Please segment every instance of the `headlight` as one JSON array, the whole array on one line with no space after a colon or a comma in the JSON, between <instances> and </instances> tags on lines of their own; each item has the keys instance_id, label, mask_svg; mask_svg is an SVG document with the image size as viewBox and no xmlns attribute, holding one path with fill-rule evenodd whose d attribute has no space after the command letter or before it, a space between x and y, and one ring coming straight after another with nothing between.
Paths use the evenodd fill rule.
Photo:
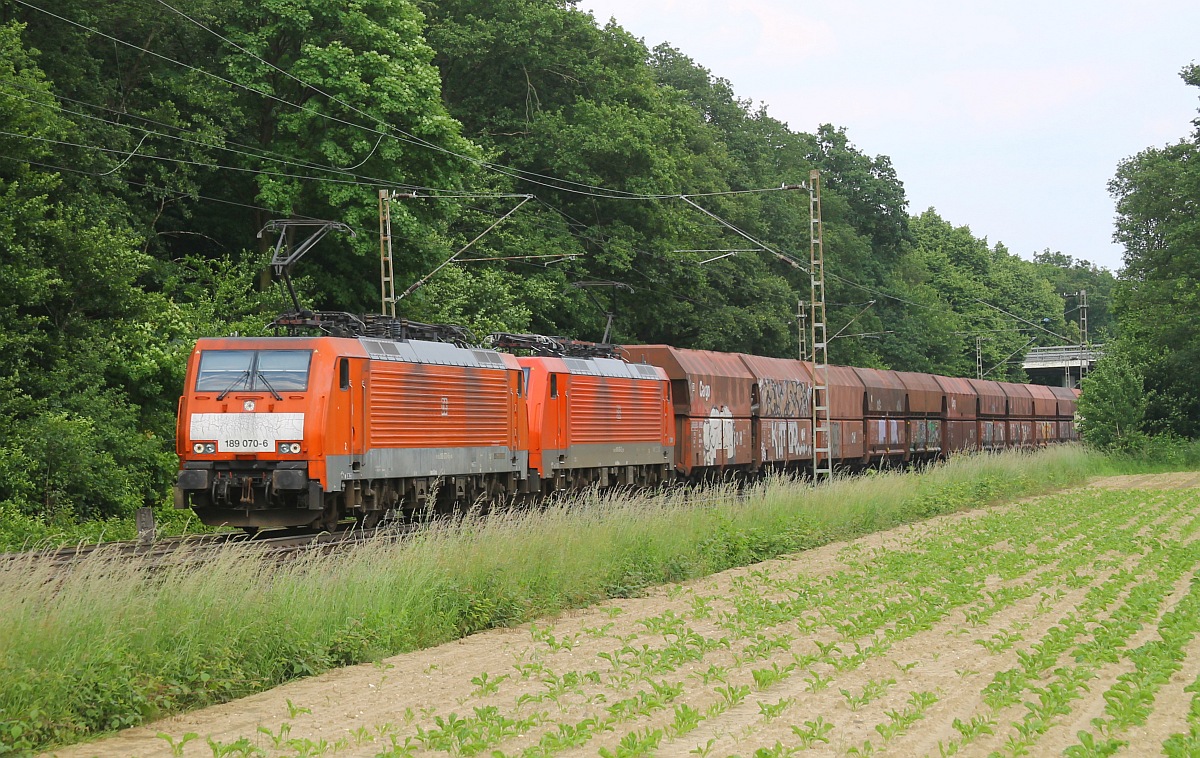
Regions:
<instances>
[{"instance_id":1,"label":"headlight","mask_svg":"<svg viewBox=\"0 0 1200 758\"><path fill-rule=\"evenodd\" d=\"M204 452L210 454L216 452L216 443L207 443L204 447Z\"/></svg>"},{"instance_id":2,"label":"headlight","mask_svg":"<svg viewBox=\"0 0 1200 758\"><path fill-rule=\"evenodd\" d=\"M193 446L193 452L197 454L201 454L205 451L205 447L203 443L196 442Z\"/></svg>"},{"instance_id":3,"label":"headlight","mask_svg":"<svg viewBox=\"0 0 1200 758\"><path fill-rule=\"evenodd\" d=\"M284 442L279 443L278 450L280 454L296 454L301 452L301 443L293 443Z\"/></svg>"}]
</instances>

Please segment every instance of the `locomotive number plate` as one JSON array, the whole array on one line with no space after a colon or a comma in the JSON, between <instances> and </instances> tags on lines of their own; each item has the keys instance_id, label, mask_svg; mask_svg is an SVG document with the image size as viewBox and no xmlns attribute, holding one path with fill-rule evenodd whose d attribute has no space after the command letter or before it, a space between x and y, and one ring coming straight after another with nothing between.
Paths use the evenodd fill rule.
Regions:
<instances>
[{"instance_id":1,"label":"locomotive number plate","mask_svg":"<svg viewBox=\"0 0 1200 758\"><path fill-rule=\"evenodd\" d=\"M192 440L216 440L217 452L274 452L280 440L303 440L304 413L198 413L192 415L190 423L190 436Z\"/></svg>"}]
</instances>

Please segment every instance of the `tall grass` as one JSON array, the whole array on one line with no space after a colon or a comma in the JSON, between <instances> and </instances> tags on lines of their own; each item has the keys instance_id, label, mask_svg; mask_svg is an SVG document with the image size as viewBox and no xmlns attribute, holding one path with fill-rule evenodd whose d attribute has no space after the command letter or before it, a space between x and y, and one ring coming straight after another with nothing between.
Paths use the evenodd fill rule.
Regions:
<instances>
[{"instance_id":1,"label":"tall grass","mask_svg":"<svg viewBox=\"0 0 1200 758\"><path fill-rule=\"evenodd\" d=\"M16 552L35 549L50 549L72 545L137 539L138 533L133 515L94 520L76 521L74 515L66 512L46 516L31 514L23 511L10 501L0 501L0 552ZM213 528L200 523L192 512L175 510L170 502L164 502L154 509L157 535L170 536L228 531L224 528Z\"/></svg>"},{"instance_id":2,"label":"tall grass","mask_svg":"<svg viewBox=\"0 0 1200 758\"><path fill-rule=\"evenodd\" d=\"M434 525L404 540L378 540L334 554L313 553L284 563L235 548L202 557L202 562L155 569L100 549L63 574L31 558L0 569L0 752L38 749L133 725L168 713L234 698L334 667L437 644L488 627L516 623L608 598L636 594L647 586L699 576L926 517L1075 484L1109 466L1105 459L1074 446L1029 453L959 458L919 473L881 473L840 480L822 487L774 478L740 492L730 486L629 495L586 494L532 510L500 509Z\"/></svg>"}]
</instances>

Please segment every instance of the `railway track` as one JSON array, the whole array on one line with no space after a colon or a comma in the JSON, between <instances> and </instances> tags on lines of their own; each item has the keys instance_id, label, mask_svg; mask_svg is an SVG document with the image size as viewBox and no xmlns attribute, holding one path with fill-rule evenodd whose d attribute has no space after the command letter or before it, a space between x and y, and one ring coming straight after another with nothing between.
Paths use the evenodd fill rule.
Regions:
<instances>
[{"instance_id":1,"label":"railway track","mask_svg":"<svg viewBox=\"0 0 1200 758\"><path fill-rule=\"evenodd\" d=\"M233 549L246 550L281 558L313 551L330 552L381 537L401 537L411 532L414 526L406 524L391 524L368 530L348 527L332 532L275 535L271 532L262 532L253 536L242 533L224 533L161 538L151 542L125 541L90 544L59 548L0 554L0 571L13 569L21 565L70 569L84 564L93 557L122 558L147 562L151 565L174 565L201 560L217 551Z\"/></svg>"}]
</instances>

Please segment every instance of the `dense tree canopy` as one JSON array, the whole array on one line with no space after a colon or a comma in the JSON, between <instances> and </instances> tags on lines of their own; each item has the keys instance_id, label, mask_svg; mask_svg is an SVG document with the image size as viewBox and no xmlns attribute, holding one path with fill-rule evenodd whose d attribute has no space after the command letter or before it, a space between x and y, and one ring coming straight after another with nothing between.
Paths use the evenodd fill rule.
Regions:
<instances>
[{"instance_id":1,"label":"dense tree canopy","mask_svg":"<svg viewBox=\"0 0 1200 758\"><path fill-rule=\"evenodd\" d=\"M599 24L568 0L263 0L165 0L108 2L0 0L0 372L0 507L68 517L118 513L164 497L171 474L172 417L186 351L199 334L258 333L285 304L263 265L272 240L255 236L271 218L327 218L348 224L356 235L330 235L297 269L301 296L313 308L362 312L378 310L378 190L409 194L393 202L394 252L400 289L463 253L398 304L408 318L464 324L480 333L503 329L598 339L613 313L614 339L795 356L798 301L808 299L808 193L779 189L822 171L832 361L967 375L975 373L977 343L991 377L1017 378L1024 346L1074 337L1060 293L1086 285L1101 294L1106 273L1058 252L1026 262L928 211L912 218L902 183L886 155L870 156L834 124L800 133L736 94L728 83L668 44L651 50L615 23ZM1184 226L1133 221L1156 210L1132 188L1124 209L1133 250L1186 247ZM1166 180L1173 155L1123 167L1130 188ZM1146 261L1145 287L1182 287L1191 272Z\"/></svg>"},{"instance_id":2,"label":"dense tree canopy","mask_svg":"<svg viewBox=\"0 0 1200 758\"><path fill-rule=\"evenodd\" d=\"M1191 136L1161 148L1149 148L1123 162L1109 187L1117 200L1118 219L1115 238L1125 246L1125 268L1115 296L1118 316L1129 360L1142 371L1148 394L1146 421L1150 431L1171 431L1190 438L1200 435L1200 397L1195 378L1200 370L1200 118L1196 119ZM1190 65L1181 74L1188 84L1200 87L1200 66Z\"/></svg>"}]
</instances>

